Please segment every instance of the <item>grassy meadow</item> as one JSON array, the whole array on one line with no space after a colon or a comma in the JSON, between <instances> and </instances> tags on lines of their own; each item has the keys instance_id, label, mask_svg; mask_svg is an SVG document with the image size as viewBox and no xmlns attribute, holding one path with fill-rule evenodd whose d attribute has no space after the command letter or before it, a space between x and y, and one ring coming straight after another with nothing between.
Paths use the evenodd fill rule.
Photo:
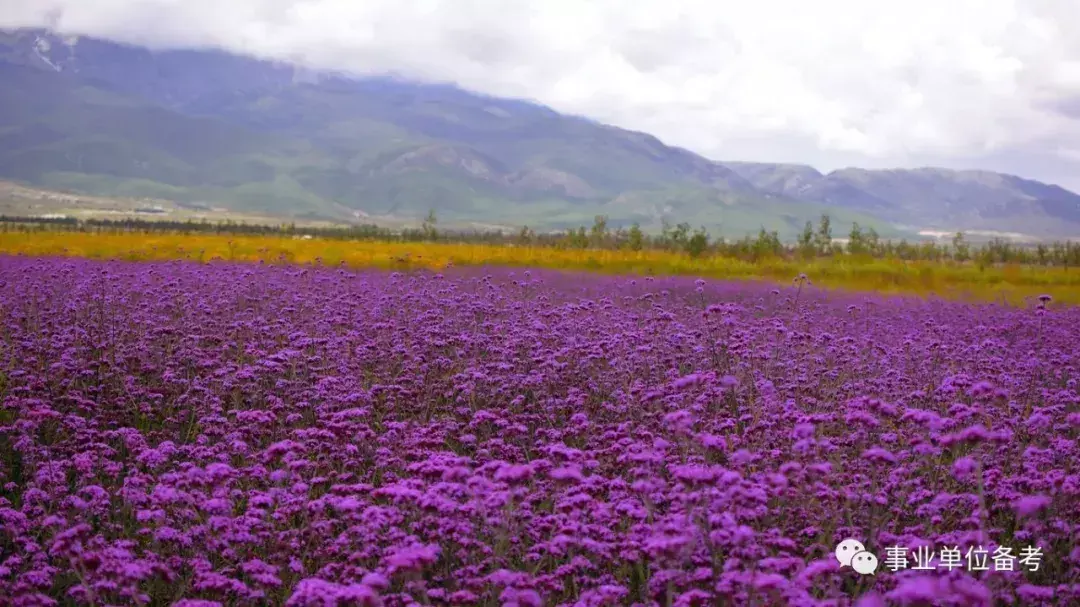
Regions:
<instances>
[{"instance_id":1,"label":"grassy meadow","mask_svg":"<svg viewBox=\"0 0 1080 607\"><path fill-rule=\"evenodd\" d=\"M64 231L28 233L12 232L0 233L0 253L33 256L76 256L94 259L149 260L185 259L204 262L216 260L275 263L340 265L403 270L474 266L539 267L560 270L591 271L613 274L681 275L711 278L787 282L804 272L817 287L942 297L975 301L1003 301L1017 305L1046 292L1058 303L1080 303L1080 269L1009 264L981 268L971 264L866 258L844 255L807 260L774 258L753 262L716 255L694 258L684 253L659 250L611 250L555 248L551 247L421 242L350 241L263 236L120 233L99 234Z\"/></svg>"}]
</instances>

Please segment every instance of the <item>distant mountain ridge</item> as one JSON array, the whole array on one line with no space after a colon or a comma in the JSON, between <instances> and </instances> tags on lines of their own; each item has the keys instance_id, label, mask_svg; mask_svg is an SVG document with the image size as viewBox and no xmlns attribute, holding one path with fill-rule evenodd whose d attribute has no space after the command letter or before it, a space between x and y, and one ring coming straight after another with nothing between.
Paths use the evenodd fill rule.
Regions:
<instances>
[{"instance_id":1,"label":"distant mountain ridge","mask_svg":"<svg viewBox=\"0 0 1080 607\"><path fill-rule=\"evenodd\" d=\"M1080 196L1059 186L988 171L930 168L879 170L848 168L823 174L808 166L735 162L725 164L749 180L760 190L772 194L863 211L894 223L915 224L917 218L923 218L923 228L942 228L960 226L969 230L1001 230L1039 232L1048 227L1046 223L1059 220L1074 223L1080 215Z\"/></svg>"},{"instance_id":2,"label":"distant mountain ridge","mask_svg":"<svg viewBox=\"0 0 1080 607\"><path fill-rule=\"evenodd\" d=\"M530 102L487 97L445 85L420 84L382 77L356 78L209 50L155 51L92 38L63 36L39 30L0 32L0 177L98 195L144 196L190 202L206 201L240 211L345 221L360 217L421 217L431 208L443 219L554 229L591 223L593 215L606 214L614 226L637 222L654 230L664 221L703 225L716 235L739 236L765 228L790 237L823 212L832 215L838 236L855 220L886 235L929 230L998 230L1044 237L1080 235L1080 196L1056 186L990 172L925 169L881 171L845 169L825 174L803 165L713 161L650 136L564 115Z\"/></svg>"}]
</instances>

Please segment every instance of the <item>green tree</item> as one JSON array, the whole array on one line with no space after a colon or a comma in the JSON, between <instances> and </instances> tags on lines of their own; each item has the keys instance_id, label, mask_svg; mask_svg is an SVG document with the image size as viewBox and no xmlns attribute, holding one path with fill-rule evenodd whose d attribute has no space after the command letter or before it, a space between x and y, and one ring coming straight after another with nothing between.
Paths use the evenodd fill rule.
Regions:
<instances>
[{"instance_id":1,"label":"green tree","mask_svg":"<svg viewBox=\"0 0 1080 607\"><path fill-rule=\"evenodd\" d=\"M1045 244L1039 243L1036 248L1036 258L1039 265L1046 265L1050 258L1049 249Z\"/></svg>"},{"instance_id":2,"label":"green tree","mask_svg":"<svg viewBox=\"0 0 1080 607\"><path fill-rule=\"evenodd\" d=\"M881 244L879 235L873 227L870 227L867 232L866 240L866 244L869 254L873 256L879 256L880 254Z\"/></svg>"},{"instance_id":3,"label":"green tree","mask_svg":"<svg viewBox=\"0 0 1080 607\"><path fill-rule=\"evenodd\" d=\"M815 235L815 245L819 252L823 254L829 254L832 250L832 241L831 222L830 217L826 214L822 214L819 222L817 231Z\"/></svg>"},{"instance_id":4,"label":"green tree","mask_svg":"<svg viewBox=\"0 0 1080 607\"><path fill-rule=\"evenodd\" d=\"M753 258L756 260L772 256L778 256L783 249L783 245L776 231L768 232L761 226L758 236L750 245Z\"/></svg>"},{"instance_id":5,"label":"green tree","mask_svg":"<svg viewBox=\"0 0 1080 607\"><path fill-rule=\"evenodd\" d=\"M596 215L594 219L594 223L590 231L590 240L592 245L596 247L601 247L606 242L608 234L608 217L603 215Z\"/></svg>"},{"instance_id":6,"label":"green tree","mask_svg":"<svg viewBox=\"0 0 1080 607\"><path fill-rule=\"evenodd\" d=\"M704 254L708 248L708 235L703 227L694 232L686 241L685 249L691 257L697 258Z\"/></svg>"},{"instance_id":7,"label":"green tree","mask_svg":"<svg viewBox=\"0 0 1080 607\"><path fill-rule=\"evenodd\" d=\"M895 250L896 256L903 260L914 260L917 256L917 248L908 243L906 239L902 239L895 245Z\"/></svg>"},{"instance_id":8,"label":"green tree","mask_svg":"<svg viewBox=\"0 0 1080 607\"><path fill-rule=\"evenodd\" d=\"M984 271L989 266L993 265L994 261L994 251L990 246L980 247L974 257L975 263L980 271Z\"/></svg>"},{"instance_id":9,"label":"green tree","mask_svg":"<svg viewBox=\"0 0 1080 607\"><path fill-rule=\"evenodd\" d=\"M814 255L815 251L815 234L812 222L807 220L802 232L798 237L798 250L801 257L808 258Z\"/></svg>"},{"instance_id":10,"label":"green tree","mask_svg":"<svg viewBox=\"0 0 1080 607\"><path fill-rule=\"evenodd\" d=\"M997 262L1004 263L1008 263L1015 260L1015 249L1006 239L995 237L987 244L985 248L989 253L991 259L991 263Z\"/></svg>"},{"instance_id":11,"label":"green tree","mask_svg":"<svg viewBox=\"0 0 1080 607\"><path fill-rule=\"evenodd\" d=\"M971 259L971 253L970 246L966 241L962 232L957 231L952 240L953 256L956 261L963 262Z\"/></svg>"},{"instance_id":12,"label":"green tree","mask_svg":"<svg viewBox=\"0 0 1080 607\"><path fill-rule=\"evenodd\" d=\"M685 248L686 243L690 236L690 224L686 222L681 222L670 232L670 238L675 245Z\"/></svg>"},{"instance_id":13,"label":"green tree","mask_svg":"<svg viewBox=\"0 0 1080 607\"><path fill-rule=\"evenodd\" d=\"M1074 268L1080 265L1080 245L1077 245L1071 242L1066 242L1066 250L1065 265L1066 269L1070 266L1074 267Z\"/></svg>"},{"instance_id":14,"label":"green tree","mask_svg":"<svg viewBox=\"0 0 1080 607\"><path fill-rule=\"evenodd\" d=\"M438 235L436 228L437 220L434 208L430 209L422 224L422 230L424 238L428 240L436 240Z\"/></svg>"},{"instance_id":15,"label":"green tree","mask_svg":"<svg viewBox=\"0 0 1080 607\"><path fill-rule=\"evenodd\" d=\"M1050 263L1053 265L1063 265L1065 248L1063 243L1059 241L1056 241L1050 245Z\"/></svg>"},{"instance_id":16,"label":"green tree","mask_svg":"<svg viewBox=\"0 0 1080 607\"><path fill-rule=\"evenodd\" d=\"M849 239L847 245L847 253L854 255L863 255L867 253L868 249L865 237L858 223L854 222L851 230L849 234Z\"/></svg>"},{"instance_id":17,"label":"green tree","mask_svg":"<svg viewBox=\"0 0 1080 607\"><path fill-rule=\"evenodd\" d=\"M639 225L636 221L630 228L628 234L628 244L630 249L636 251L642 250L644 243L644 235Z\"/></svg>"},{"instance_id":18,"label":"green tree","mask_svg":"<svg viewBox=\"0 0 1080 607\"><path fill-rule=\"evenodd\" d=\"M667 248L674 244L674 240L672 235L673 231L673 227L667 218L661 218L661 228L660 241L663 247Z\"/></svg>"},{"instance_id":19,"label":"green tree","mask_svg":"<svg viewBox=\"0 0 1080 607\"><path fill-rule=\"evenodd\" d=\"M935 261L940 261L943 255L943 250L934 241L925 241L919 244L917 252L917 258L922 260Z\"/></svg>"},{"instance_id":20,"label":"green tree","mask_svg":"<svg viewBox=\"0 0 1080 607\"><path fill-rule=\"evenodd\" d=\"M589 239L585 226L580 226L574 234L574 246L577 248L587 248L589 244Z\"/></svg>"}]
</instances>

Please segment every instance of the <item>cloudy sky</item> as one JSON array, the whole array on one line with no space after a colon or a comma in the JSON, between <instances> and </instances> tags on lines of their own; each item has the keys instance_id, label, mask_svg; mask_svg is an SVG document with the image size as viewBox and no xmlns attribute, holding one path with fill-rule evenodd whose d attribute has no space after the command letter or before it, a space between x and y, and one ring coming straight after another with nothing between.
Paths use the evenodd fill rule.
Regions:
<instances>
[{"instance_id":1,"label":"cloudy sky","mask_svg":"<svg viewBox=\"0 0 1080 607\"><path fill-rule=\"evenodd\" d=\"M715 159L802 162L827 170L847 166L883 167L932 165L1000 170L1080 188L1080 0L581 0L0 0L0 26L51 26L58 30L156 46L209 46L361 73L393 71L417 78L453 82L484 93L532 99L557 109L652 134Z\"/></svg>"}]
</instances>

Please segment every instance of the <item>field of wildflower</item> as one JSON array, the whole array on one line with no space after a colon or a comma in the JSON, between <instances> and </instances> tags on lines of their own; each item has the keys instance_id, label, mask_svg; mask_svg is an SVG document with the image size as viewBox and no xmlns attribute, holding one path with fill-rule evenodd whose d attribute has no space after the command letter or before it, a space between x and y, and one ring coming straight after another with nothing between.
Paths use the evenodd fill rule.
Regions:
<instances>
[{"instance_id":1,"label":"field of wildflower","mask_svg":"<svg viewBox=\"0 0 1080 607\"><path fill-rule=\"evenodd\" d=\"M125 232L105 233L52 231L32 232L0 231L0 253L33 256L74 256L107 260L214 260L301 264L345 265L354 268L378 268L403 271L425 269L439 271L449 266L489 266L601 272L606 274L675 275L708 278L789 282L801 272L810 276L819 287L898 294L936 295L967 301L997 301L1023 306L1044 292L1052 292L1059 303L1080 304L1080 269L1018 264L979 267L972 263L910 261L843 255L810 259L765 258L754 261L716 255L694 258L684 253L654 249L585 249L466 243L315 239L242 235Z\"/></svg>"},{"instance_id":2,"label":"field of wildflower","mask_svg":"<svg viewBox=\"0 0 1080 607\"><path fill-rule=\"evenodd\" d=\"M476 268L402 272L213 261L108 261L58 257L0 256L0 603L15 605L509 605L798 605L1074 605L1080 603L1080 310L1044 297L1025 307L831 292L800 279L786 285ZM881 563L873 576L840 565L833 548L852 538Z\"/></svg>"}]
</instances>

